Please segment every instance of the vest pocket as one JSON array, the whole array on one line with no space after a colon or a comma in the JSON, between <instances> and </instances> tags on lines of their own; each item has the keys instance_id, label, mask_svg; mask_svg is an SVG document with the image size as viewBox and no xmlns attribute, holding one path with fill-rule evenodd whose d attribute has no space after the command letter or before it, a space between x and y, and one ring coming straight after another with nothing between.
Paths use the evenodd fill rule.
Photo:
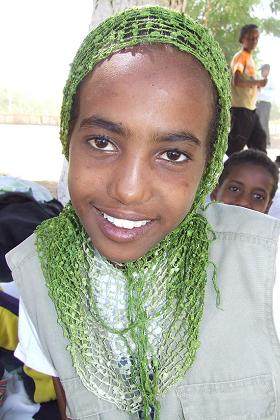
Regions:
<instances>
[{"instance_id":1,"label":"vest pocket","mask_svg":"<svg viewBox=\"0 0 280 420\"><path fill-rule=\"evenodd\" d=\"M176 391L182 405L185 420L276 420L276 398L273 379L271 375L262 375L260 376L232 381L179 386Z\"/></svg>"},{"instance_id":2,"label":"vest pocket","mask_svg":"<svg viewBox=\"0 0 280 420\"><path fill-rule=\"evenodd\" d=\"M83 419L92 420L90 419L98 420L101 413L107 413L113 410L114 406L111 404L98 398L91 392L85 388L78 377L74 378L61 381L64 389L66 398L66 413L68 418L73 420Z\"/></svg>"},{"instance_id":3,"label":"vest pocket","mask_svg":"<svg viewBox=\"0 0 280 420\"><path fill-rule=\"evenodd\" d=\"M135 420L139 419L138 414L130 415L120 410L113 404L98 397L93 393L85 388L78 376L67 380L60 380L64 389L66 398L66 415L71 420Z\"/></svg>"}]
</instances>

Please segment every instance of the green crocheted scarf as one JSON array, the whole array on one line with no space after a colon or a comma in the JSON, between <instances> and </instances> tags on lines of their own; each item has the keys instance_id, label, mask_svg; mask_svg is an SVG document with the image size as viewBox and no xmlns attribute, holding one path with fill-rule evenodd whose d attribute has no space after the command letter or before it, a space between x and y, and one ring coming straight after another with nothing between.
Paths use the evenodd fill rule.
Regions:
<instances>
[{"instance_id":1,"label":"green crocheted scarf","mask_svg":"<svg viewBox=\"0 0 280 420\"><path fill-rule=\"evenodd\" d=\"M230 103L228 70L222 52L208 30L181 13L155 6L130 9L108 19L86 37L74 59L65 88L61 114L61 139L65 155L68 156L69 123L72 105L79 84L97 63L123 48L143 44L159 43L172 45L182 51L193 55L207 70L217 90L219 111L216 140L211 157L202 178L191 210L182 223L144 256L136 261L127 263L118 268L96 253L88 236L70 203L58 217L45 222L37 228L37 248L50 296L55 305L59 322L69 342L68 347L76 370L84 386L99 397L114 403L118 408L129 413L142 412L144 419L160 419L160 397L183 377L194 361L199 344L199 327L203 312L205 286L207 281L207 268L209 264L209 248L214 237L211 227L200 210L208 193L212 190L222 169L223 159L227 143Z\"/></svg>"}]
</instances>

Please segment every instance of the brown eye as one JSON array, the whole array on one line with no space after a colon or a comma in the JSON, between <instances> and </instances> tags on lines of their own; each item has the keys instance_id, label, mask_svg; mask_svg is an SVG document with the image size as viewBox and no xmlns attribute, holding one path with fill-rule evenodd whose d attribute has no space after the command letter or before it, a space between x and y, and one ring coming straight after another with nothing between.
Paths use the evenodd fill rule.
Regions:
<instances>
[{"instance_id":1,"label":"brown eye","mask_svg":"<svg viewBox=\"0 0 280 420\"><path fill-rule=\"evenodd\" d=\"M177 150L169 150L171 151L164 152L161 156L162 159L174 162L180 162L185 161L190 159L183 153Z\"/></svg>"},{"instance_id":2,"label":"brown eye","mask_svg":"<svg viewBox=\"0 0 280 420\"><path fill-rule=\"evenodd\" d=\"M254 199L258 201L261 201L265 199L264 195L260 193L254 193L253 196Z\"/></svg>"},{"instance_id":3,"label":"brown eye","mask_svg":"<svg viewBox=\"0 0 280 420\"><path fill-rule=\"evenodd\" d=\"M239 187L235 186L229 186L229 191L234 192L238 192L239 191Z\"/></svg>"},{"instance_id":4,"label":"brown eye","mask_svg":"<svg viewBox=\"0 0 280 420\"><path fill-rule=\"evenodd\" d=\"M101 148L106 148L108 145L108 140L104 139L96 139L95 142L96 147Z\"/></svg>"},{"instance_id":5,"label":"brown eye","mask_svg":"<svg viewBox=\"0 0 280 420\"><path fill-rule=\"evenodd\" d=\"M97 138L93 138L88 141L90 145L94 148L99 150L110 151L114 151L115 149L114 145L106 138L104 137L95 137Z\"/></svg>"}]
</instances>

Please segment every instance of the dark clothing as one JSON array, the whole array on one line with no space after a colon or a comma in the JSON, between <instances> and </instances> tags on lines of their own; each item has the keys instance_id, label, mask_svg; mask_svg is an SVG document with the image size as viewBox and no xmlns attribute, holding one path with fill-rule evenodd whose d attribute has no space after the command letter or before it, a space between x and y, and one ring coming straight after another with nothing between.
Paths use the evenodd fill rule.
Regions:
<instances>
[{"instance_id":1,"label":"dark clothing","mask_svg":"<svg viewBox=\"0 0 280 420\"><path fill-rule=\"evenodd\" d=\"M259 117L260 122L263 128L266 133L266 144L269 145L270 145L270 139L269 126L269 122L271 107L271 103L267 101L259 101L258 103L257 101L257 106L256 111Z\"/></svg>"},{"instance_id":2,"label":"dark clothing","mask_svg":"<svg viewBox=\"0 0 280 420\"><path fill-rule=\"evenodd\" d=\"M37 385L41 389L40 391L42 394L42 382L37 384L32 377L28 376L22 368L23 364L21 361L14 356L14 349L11 349L11 343L16 341L15 339L18 335L17 322L14 321L14 315L18 318L19 308L19 300L16 298L0 290L0 302L1 318L2 316L1 323L4 319L6 331L0 337L0 380L3 377L5 370L9 372L17 370L20 377L22 378L25 390L33 403ZM41 403L39 411L32 417L37 420L61 420L58 407L57 401L46 401L48 402ZM1 396L0 398L0 406L1 404ZM49 391L46 388L46 393Z\"/></svg>"},{"instance_id":3,"label":"dark clothing","mask_svg":"<svg viewBox=\"0 0 280 420\"><path fill-rule=\"evenodd\" d=\"M10 192L0 195L0 278L1 282L8 282L13 280L5 259L5 254L12 249L33 233L36 227L44 220L58 215L63 208L62 204L56 199L46 202L39 202L34 199L30 193Z\"/></svg>"},{"instance_id":4,"label":"dark clothing","mask_svg":"<svg viewBox=\"0 0 280 420\"><path fill-rule=\"evenodd\" d=\"M257 149L266 152L266 134L262 127L260 123L259 118L255 110L251 110L244 108L233 107L231 110L231 129L228 140L228 147L227 154L229 157L232 153L241 151L245 147Z\"/></svg>"}]
</instances>

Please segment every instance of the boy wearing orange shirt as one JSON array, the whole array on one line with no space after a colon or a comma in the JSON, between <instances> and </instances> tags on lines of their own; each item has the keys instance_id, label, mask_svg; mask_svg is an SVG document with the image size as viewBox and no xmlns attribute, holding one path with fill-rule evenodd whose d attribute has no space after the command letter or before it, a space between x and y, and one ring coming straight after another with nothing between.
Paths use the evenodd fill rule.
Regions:
<instances>
[{"instance_id":1,"label":"boy wearing orange shirt","mask_svg":"<svg viewBox=\"0 0 280 420\"><path fill-rule=\"evenodd\" d=\"M240 33L239 41L242 45L242 50L236 53L233 58L231 64L232 81L231 86L232 101L231 116L231 130L229 136L229 141L227 153L228 156L235 152L241 151L245 146L266 152L266 136L265 132L261 126L256 110L256 105L257 89L266 85L268 79L255 79L256 69L252 55L252 51L256 48L259 37L259 31L257 26L253 24L249 24L242 27Z\"/></svg>"}]
</instances>

